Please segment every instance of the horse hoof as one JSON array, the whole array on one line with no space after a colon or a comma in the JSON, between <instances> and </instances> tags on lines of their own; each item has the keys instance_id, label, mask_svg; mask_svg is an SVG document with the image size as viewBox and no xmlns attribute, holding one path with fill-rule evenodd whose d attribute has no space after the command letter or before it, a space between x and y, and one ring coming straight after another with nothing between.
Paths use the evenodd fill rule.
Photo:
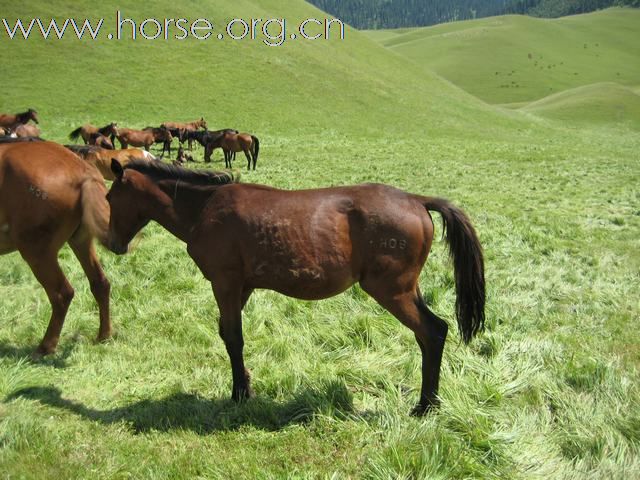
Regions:
<instances>
[{"instance_id":1,"label":"horse hoof","mask_svg":"<svg viewBox=\"0 0 640 480\"><path fill-rule=\"evenodd\" d=\"M110 332L106 334L99 334L96 338L95 342L99 344L107 343L112 337Z\"/></svg>"},{"instance_id":2,"label":"horse hoof","mask_svg":"<svg viewBox=\"0 0 640 480\"><path fill-rule=\"evenodd\" d=\"M46 356L54 353L55 351L55 347L52 348L41 345L31 354L31 360L36 361L40 361Z\"/></svg>"},{"instance_id":3,"label":"horse hoof","mask_svg":"<svg viewBox=\"0 0 640 480\"><path fill-rule=\"evenodd\" d=\"M232 392L232 400L236 403L242 403L245 401L255 397L255 394L251 387L247 387L246 389L239 390Z\"/></svg>"},{"instance_id":4,"label":"horse hoof","mask_svg":"<svg viewBox=\"0 0 640 480\"><path fill-rule=\"evenodd\" d=\"M421 417L426 415L437 408L440 403L436 401L434 402L421 402L416 405L411 411L410 415L416 417Z\"/></svg>"}]
</instances>

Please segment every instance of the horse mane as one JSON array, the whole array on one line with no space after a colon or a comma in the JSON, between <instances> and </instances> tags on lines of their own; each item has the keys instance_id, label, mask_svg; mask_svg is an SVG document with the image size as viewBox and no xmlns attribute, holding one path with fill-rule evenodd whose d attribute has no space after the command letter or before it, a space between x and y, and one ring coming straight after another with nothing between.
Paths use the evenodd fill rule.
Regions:
<instances>
[{"instance_id":1,"label":"horse mane","mask_svg":"<svg viewBox=\"0 0 640 480\"><path fill-rule=\"evenodd\" d=\"M99 133L106 136L106 132L110 130L114 125L113 123L110 123L98 129L98 133Z\"/></svg>"},{"instance_id":2,"label":"horse mane","mask_svg":"<svg viewBox=\"0 0 640 480\"><path fill-rule=\"evenodd\" d=\"M134 170L147 176L156 182L164 180L179 180L189 184L202 186L221 185L235 183L239 180L238 176L230 172L220 172L188 169L158 162L152 162L136 160L127 164L122 168Z\"/></svg>"},{"instance_id":3,"label":"horse mane","mask_svg":"<svg viewBox=\"0 0 640 480\"><path fill-rule=\"evenodd\" d=\"M101 151L102 149L101 147L94 145L63 145L68 149L77 154L84 155Z\"/></svg>"}]
</instances>

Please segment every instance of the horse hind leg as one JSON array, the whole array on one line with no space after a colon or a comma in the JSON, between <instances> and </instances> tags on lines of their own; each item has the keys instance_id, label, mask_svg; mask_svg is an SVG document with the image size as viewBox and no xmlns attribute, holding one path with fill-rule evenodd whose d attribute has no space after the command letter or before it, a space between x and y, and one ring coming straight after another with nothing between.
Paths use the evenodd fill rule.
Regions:
<instances>
[{"instance_id":1,"label":"horse hind leg","mask_svg":"<svg viewBox=\"0 0 640 480\"><path fill-rule=\"evenodd\" d=\"M19 251L30 267L36 278L44 288L50 302L52 311L50 320L45 334L35 353L39 356L53 353L57 346L68 308L74 296L74 290L60 268L57 257L57 250L49 248L44 250L44 254L37 247Z\"/></svg>"},{"instance_id":2,"label":"horse hind leg","mask_svg":"<svg viewBox=\"0 0 640 480\"><path fill-rule=\"evenodd\" d=\"M251 168L251 164L252 158L249 149L243 149L244 153L247 159L247 170L250 170Z\"/></svg>"},{"instance_id":3,"label":"horse hind leg","mask_svg":"<svg viewBox=\"0 0 640 480\"><path fill-rule=\"evenodd\" d=\"M439 404L438 391L441 362L448 329L448 324L428 309L417 287L405 293L396 294L388 290L389 285L381 282L362 286L377 302L391 313L406 326L413 331L422 355L422 382L420 398L418 403L412 411L413 415L421 416L427 413Z\"/></svg>"},{"instance_id":4,"label":"horse hind leg","mask_svg":"<svg viewBox=\"0 0 640 480\"><path fill-rule=\"evenodd\" d=\"M91 291L98 305L100 323L97 338L97 342L102 342L110 338L112 330L110 318L110 307L109 303L110 289L110 284L103 271L100 263L96 254L91 235L82 227L72 237L69 241L69 245L80 263L86 276L89 281Z\"/></svg>"}]
</instances>

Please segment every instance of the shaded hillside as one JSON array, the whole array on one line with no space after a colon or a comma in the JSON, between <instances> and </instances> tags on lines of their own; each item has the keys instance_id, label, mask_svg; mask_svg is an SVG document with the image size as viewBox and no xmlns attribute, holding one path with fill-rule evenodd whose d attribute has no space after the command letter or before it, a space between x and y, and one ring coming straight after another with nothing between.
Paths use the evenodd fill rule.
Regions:
<instances>
[{"instance_id":1,"label":"shaded hillside","mask_svg":"<svg viewBox=\"0 0 640 480\"><path fill-rule=\"evenodd\" d=\"M551 18L586 13L613 6L640 6L640 0L452 0L433 0L429 1L415 0L308 0L313 4L330 13L341 18L356 28L365 29L395 28L433 25L443 23L510 14L520 14Z\"/></svg>"}]
</instances>

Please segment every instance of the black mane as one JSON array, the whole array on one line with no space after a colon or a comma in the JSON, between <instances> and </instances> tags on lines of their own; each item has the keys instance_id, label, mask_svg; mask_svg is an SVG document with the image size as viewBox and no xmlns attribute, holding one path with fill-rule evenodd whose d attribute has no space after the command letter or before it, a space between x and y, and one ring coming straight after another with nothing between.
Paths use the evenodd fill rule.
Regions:
<instances>
[{"instance_id":1,"label":"black mane","mask_svg":"<svg viewBox=\"0 0 640 480\"><path fill-rule=\"evenodd\" d=\"M220 185L238 182L238 177L230 172L219 172L187 169L158 162L134 161L124 166L124 169L131 169L141 173L149 177L156 182L164 180L179 180L194 185L208 186L213 185Z\"/></svg>"}]
</instances>

